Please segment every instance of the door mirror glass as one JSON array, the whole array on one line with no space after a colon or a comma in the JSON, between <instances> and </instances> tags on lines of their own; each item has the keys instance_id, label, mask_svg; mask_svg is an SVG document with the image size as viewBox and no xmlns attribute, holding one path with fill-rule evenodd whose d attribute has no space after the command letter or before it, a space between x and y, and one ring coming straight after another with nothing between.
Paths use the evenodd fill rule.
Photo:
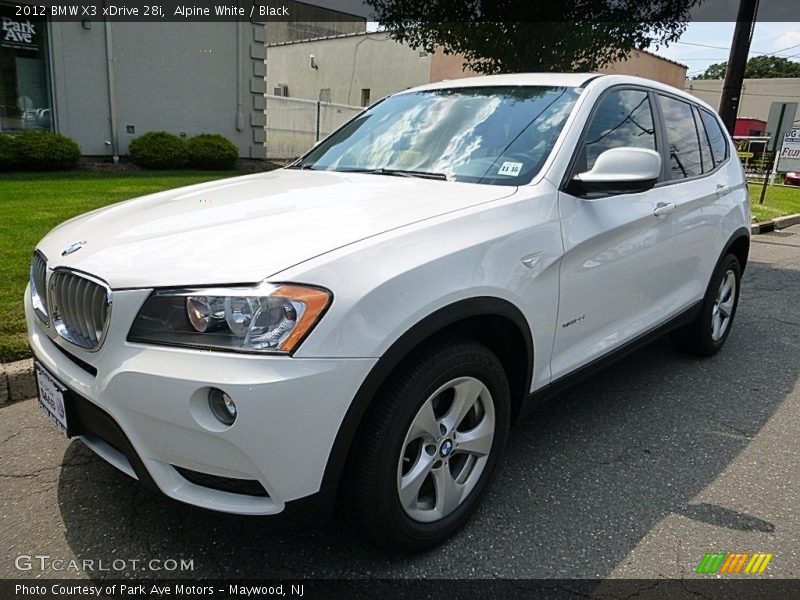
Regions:
<instances>
[{"instance_id":1,"label":"door mirror glass","mask_svg":"<svg viewBox=\"0 0 800 600\"><path fill-rule=\"evenodd\" d=\"M635 193L650 190L655 184L661 171L661 157L657 152L647 149L631 147L620 147L610 149L603 152L598 156L591 170L575 175L570 184L570 192L582 196L598 194L608 195L615 194Z\"/></svg>"}]
</instances>

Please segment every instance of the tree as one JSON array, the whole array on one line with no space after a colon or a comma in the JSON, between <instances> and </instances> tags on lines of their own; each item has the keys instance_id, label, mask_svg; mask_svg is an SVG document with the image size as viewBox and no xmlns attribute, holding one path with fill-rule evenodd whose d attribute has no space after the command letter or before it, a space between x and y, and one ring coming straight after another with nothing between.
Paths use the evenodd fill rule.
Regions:
<instances>
[{"instance_id":1,"label":"tree","mask_svg":"<svg viewBox=\"0 0 800 600\"><path fill-rule=\"evenodd\" d=\"M764 56L753 57L748 60L745 71L745 78L749 78L758 79L763 78L800 77L800 62L792 61L782 57L764 55ZM699 80L722 79L724 78L727 66L727 62L723 62L710 65L705 72L693 78Z\"/></svg>"},{"instance_id":2,"label":"tree","mask_svg":"<svg viewBox=\"0 0 800 600\"><path fill-rule=\"evenodd\" d=\"M373 9L376 17L395 40L432 52L439 47L447 54L463 54L466 67L481 73L553 71L591 71L628 56L632 50L665 45L678 39L685 29L690 9L704 0L559 0L548 2L537 0L365 0Z\"/></svg>"}]
</instances>

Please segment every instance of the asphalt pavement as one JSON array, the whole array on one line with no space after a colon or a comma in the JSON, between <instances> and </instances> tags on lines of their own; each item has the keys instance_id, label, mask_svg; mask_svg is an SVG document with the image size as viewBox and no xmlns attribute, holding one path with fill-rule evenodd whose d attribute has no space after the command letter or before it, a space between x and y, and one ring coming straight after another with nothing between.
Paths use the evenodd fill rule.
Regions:
<instances>
[{"instance_id":1,"label":"asphalt pavement","mask_svg":"<svg viewBox=\"0 0 800 600\"><path fill-rule=\"evenodd\" d=\"M735 326L723 352L703 361L677 353L666 339L654 342L547 404L514 430L504 463L489 495L465 530L439 549L415 556L390 556L377 551L340 524L301 528L274 528L257 519L218 514L189 507L151 493L101 460L79 442L63 439L30 399L0 407L0 573L1 578L68 577L261 577L510 578L691 577L706 552L765 552L775 554L762 577L800 577L800 303L800 225L778 233L754 237ZM165 570L169 560L191 560L192 571ZM161 561L161 570L148 570L142 565L154 558ZM106 570L117 558L127 561L125 568ZM18 560L19 556L46 555L44 571L40 559Z\"/></svg>"}]
</instances>

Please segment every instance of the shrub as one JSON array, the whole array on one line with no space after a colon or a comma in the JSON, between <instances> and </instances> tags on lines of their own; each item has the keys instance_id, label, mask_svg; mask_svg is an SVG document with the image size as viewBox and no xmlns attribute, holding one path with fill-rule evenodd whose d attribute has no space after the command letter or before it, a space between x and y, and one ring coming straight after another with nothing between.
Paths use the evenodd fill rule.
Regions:
<instances>
[{"instance_id":1,"label":"shrub","mask_svg":"<svg viewBox=\"0 0 800 600\"><path fill-rule=\"evenodd\" d=\"M198 169L221 170L229 169L233 167L239 155L238 148L230 141L222 135L202 134L190 139L187 144L190 165Z\"/></svg>"},{"instance_id":2,"label":"shrub","mask_svg":"<svg viewBox=\"0 0 800 600\"><path fill-rule=\"evenodd\" d=\"M18 154L18 166L24 169L42 171L72 169L78 162L81 156L80 148L75 141L65 136L47 131L29 131L18 135L15 140Z\"/></svg>"},{"instance_id":3,"label":"shrub","mask_svg":"<svg viewBox=\"0 0 800 600\"><path fill-rule=\"evenodd\" d=\"M185 167L188 161L187 148L186 142L178 136L162 131L155 131L146 133L132 140L129 146L130 157L132 162L145 168L156 169L177 169Z\"/></svg>"},{"instance_id":4,"label":"shrub","mask_svg":"<svg viewBox=\"0 0 800 600\"><path fill-rule=\"evenodd\" d=\"M19 160L19 148L16 140L13 136L5 134L0 134L0 171L8 171L17 167Z\"/></svg>"}]
</instances>

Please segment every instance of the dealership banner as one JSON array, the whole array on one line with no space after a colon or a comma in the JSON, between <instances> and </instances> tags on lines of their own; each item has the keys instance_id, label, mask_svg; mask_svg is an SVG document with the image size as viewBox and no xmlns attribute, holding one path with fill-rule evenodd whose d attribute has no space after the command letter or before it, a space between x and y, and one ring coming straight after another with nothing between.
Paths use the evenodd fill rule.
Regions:
<instances>
[{"instance_id":1,"label":"dealership banner","mask_svg":"<svg viewBox=\"0 0 800 600\"><path fill-rule=\"evenodd\" d=\"M211 598L228 600L242 598L290 598L308 600L330 600L334 598L368 598L378 600L406 599L445 599L500 598L504 600L601 598L610 600L635 597L639 600L696 597L708 599L737 598L752 600L796 597L800 589L799 580L789 580L700 578L696 579L640 580L617 579L605 580L571 580L567 579L525 580L472 580L466 579L450 580L412 579L390 580L233 580L50 580L40 579L18 580L0 580L0 597L5 600L16 599L76 600L89 598L116 599L136 599Z\"/></svg>"},{"instance_id":2,"label":"dealership banner","mask_svg":"<svg viewBox=\"0 0 800 600\"><path fill-rule=\"evenodd\" d=\"M336 20L372 20L373 5L380 4L381 0L225 0L219 1L137 0L26 0L12 4L15 18L36 17L59 21L88 21L96 20L158 22L169 21L215 21L238 20L257 22L299 22L330 21L330 11L340 12ZM666 5L661 2L643 2L639 0L584 0L577 5L568 3L534 2L527 0L479 0L459 2L407 0L398 0L395 7L411 21L494 22L626 22L662 22ZM685 21L732 22L736 20L738 3L727 0L686 0ZM797 0L759 0L758 21L792 22L796 16Z\"/></svg>"},{"instance_id":3,"label":"dealership banner","mask_svg":"<svg viewBox=\"0 0 800 600\"><path fill-rule=\"evenodd\" d=\"M778 159L777 171L782 172L800 172L800 129L797 128L787 131L784 135L783 141Z\"/></svg>"}]
</instances>

